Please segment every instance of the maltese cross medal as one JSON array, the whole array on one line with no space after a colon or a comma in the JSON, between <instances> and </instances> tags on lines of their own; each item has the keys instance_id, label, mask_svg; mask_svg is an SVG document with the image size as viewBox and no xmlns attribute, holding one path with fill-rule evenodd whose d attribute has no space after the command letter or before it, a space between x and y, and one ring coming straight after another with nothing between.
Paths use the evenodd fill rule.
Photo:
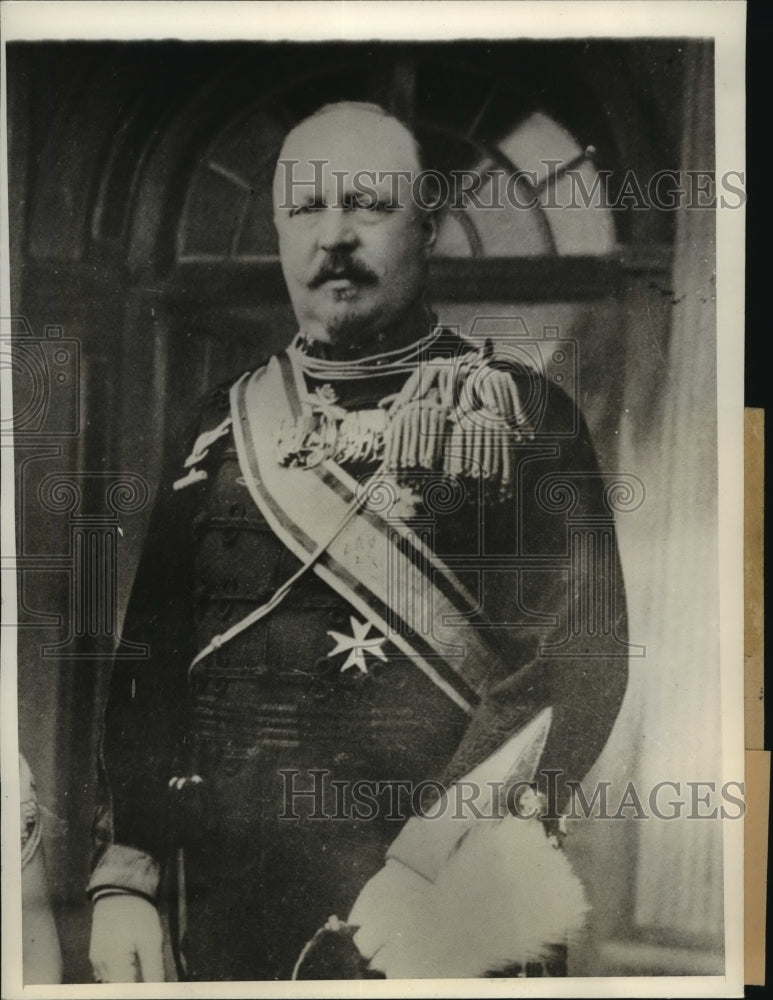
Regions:
<instances>
[{"instance_id":1,"label":"maltese cross medal","mask_svg":"<svg viewBox=\"0 0 773 1000\"><path fill-rule=\"evenodd\" d=\"M341 667L341 673L355 666L363 674L367 674L368 670L365 660L365 654L369 653L386 663L387 658L382 649L383 644L386 640L384 636L366 637L373 627L369 622L359 621L352 615L350 621L352 632L351 636L332 630L327 633L337 644L333 650L326 655L330 658L346 651L349 655Z\"/></svg>"}]
</instances>

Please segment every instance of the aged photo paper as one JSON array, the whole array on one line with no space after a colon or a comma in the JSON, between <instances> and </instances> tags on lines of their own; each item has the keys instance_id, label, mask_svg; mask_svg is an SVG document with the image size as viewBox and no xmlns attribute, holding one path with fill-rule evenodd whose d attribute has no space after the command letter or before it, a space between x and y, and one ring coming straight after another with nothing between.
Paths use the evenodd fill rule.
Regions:
<instances>
[{"instance_id":1,"label":"aged photo paper","mask_svg":"<svg viewBox=\"0 0 773 1000\"><path fill-rule=\"evenodd\" d=\"M3 2L0 338L2 393L2 827L3 997L743 996L744 785L743 451L745 3L572 2L284 3Z\"/></svg>"}]
</instances>

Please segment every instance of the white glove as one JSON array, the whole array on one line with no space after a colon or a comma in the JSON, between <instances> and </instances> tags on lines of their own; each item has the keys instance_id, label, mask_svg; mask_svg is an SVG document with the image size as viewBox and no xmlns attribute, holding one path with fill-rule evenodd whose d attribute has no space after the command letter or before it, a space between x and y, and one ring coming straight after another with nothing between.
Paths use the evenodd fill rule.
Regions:
<instances>
[{"instance_id":1,"label":"white glove","mask_svg":"<svg viewBox=\"0 0 773 1000\"><path fill-rule=\"evenodd\" d=\"M160 919L155 906L143 898L128 894L116 894L98 899L94 905L89 955L95 979L100 982L161 982L165 980L163 960L163 941Z\"/></svg>"}]
</instances>

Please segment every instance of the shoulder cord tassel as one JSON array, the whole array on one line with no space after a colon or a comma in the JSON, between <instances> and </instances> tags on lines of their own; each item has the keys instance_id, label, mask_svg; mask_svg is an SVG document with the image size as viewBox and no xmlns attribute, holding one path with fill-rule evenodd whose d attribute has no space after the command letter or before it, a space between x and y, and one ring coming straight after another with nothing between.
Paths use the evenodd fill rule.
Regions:
<instances>
[{"instance_id":1,"label":"shoulder cord tassel","mask_svg":"<svg viewBox=\"0 0 773 1000\"><path fill-rule=\"evenodd\" d=\"M212 430L204 432L197 437L190 455L186 459L184 465L186 469L190 468L200 462L207 456L210 446L221 437L228 433L232 420L230 416L222 421L217 427Z\"/></svg>"},{"instance_id":2,"label":"shoulder cord tassel","mask_svg":"<svg viewBox=\"0 0 773 1000\"><path fill-rule=\"evenodd\" d=\"M222 421L217 427L198 436L191 452L184 462L184 468L189 470L186 475L173 482L173 490L178 491L192 484L208 479L207 471L194 467L208 456L210 446L221 437L228 433L232 421L230 416Z\"/></svg>"},{"instance_id":3,"label":"shoulder cord tassel","mask_svg":"<svg viewBox=\"0 0 773 1000\"><path fill-rule=\"evenodd\" d=\"M435 387L441 373L438 365L429 363L420 366L414 371L391 403L386 434L387 441L384 458L384 472L400 474L421 469L431 470L437 468L442 448L442 438L448 413L441 403L441 394Z\"/></svg>"},{"instance_id":4,"label":"shoulder cord tassel","mask_svg":"<svg viewBox=\"0 0 773 1000\"><path fill-rule=\"evenodd\" d=\"M467 356L457 370L453 383L443 386L454 403L448 417L453 426L445 451L444 469L448 475L462 475L474 479L482 479L503 498L512 493L512 444L534 439L534 432L529 424L521 403L516 384L508 372L500 371L488 364L486 351Z\"/></svg>"},{"instance_id":5,"label":"shoulder cord tassel","mask_svg":"<svg viewBox=\"0 0 773 1000\"><path fill-rule=\"evenodd\" d=\"M454 366L445 361L439 364L426 364L413 373L394 400L381 401L391 404L385 435L384 470L398 475L399 480L410 481L412 471L427 470L443 471L448 476L461 476L482 481L503 499L513 491L511 445L535 438L521 403L517 387L510 374L491 366L489 351L485 349L467 354Z\"/></svg>"}]
</instances>

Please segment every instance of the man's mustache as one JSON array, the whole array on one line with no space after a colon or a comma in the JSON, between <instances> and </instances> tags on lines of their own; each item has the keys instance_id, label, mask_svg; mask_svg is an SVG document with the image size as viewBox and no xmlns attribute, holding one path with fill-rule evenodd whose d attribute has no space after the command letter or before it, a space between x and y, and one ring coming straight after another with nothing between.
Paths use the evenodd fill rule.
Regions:
<instances>
[{"instance_id":1,"label":"man's mustache","mask_svg":"<svg viewBox=\"0 0 773 1000\"><path fill-rule=\"evenodd\" d=\"M362 284L373 284L378 280L378 276L366 265L355 258L340 256L329 256L320 266L308 283L309 289L315 289L330 280L348 280Z\"/></svg>"}]
</instances>

